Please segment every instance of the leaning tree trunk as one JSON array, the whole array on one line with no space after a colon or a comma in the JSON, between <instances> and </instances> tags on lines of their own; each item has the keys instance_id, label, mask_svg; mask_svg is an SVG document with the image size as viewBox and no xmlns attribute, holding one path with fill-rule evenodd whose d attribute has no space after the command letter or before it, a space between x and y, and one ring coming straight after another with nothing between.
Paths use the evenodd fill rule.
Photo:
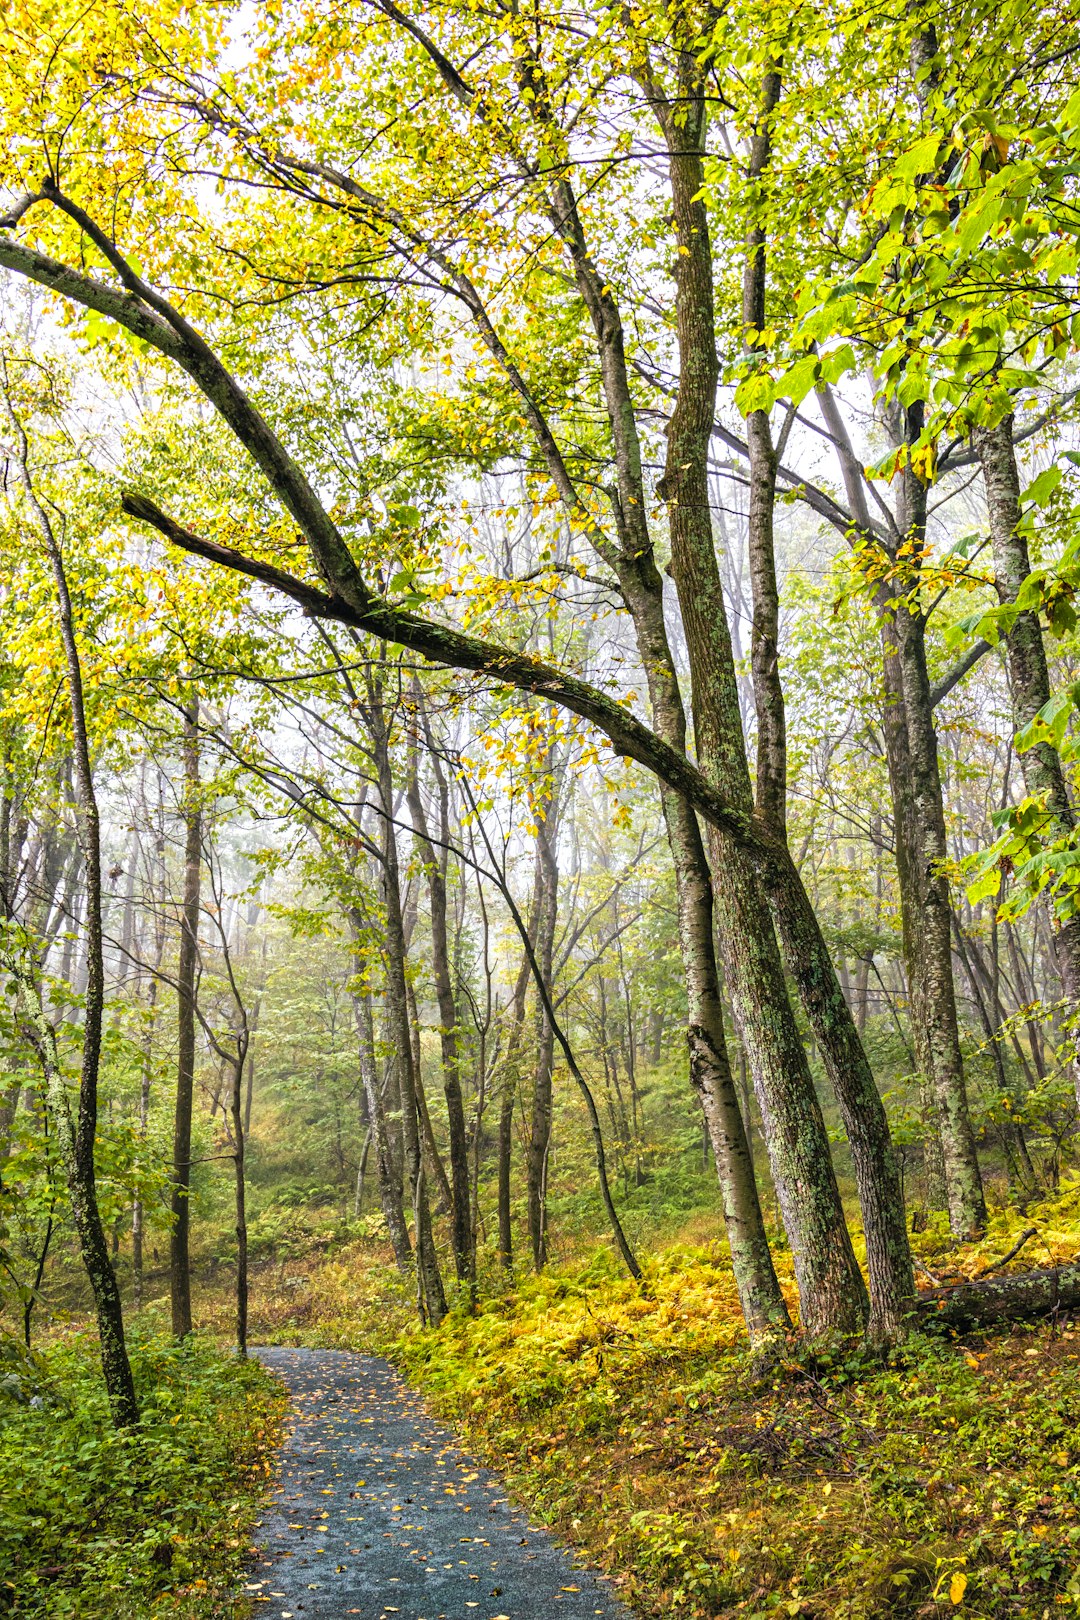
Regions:
<instances>
[{"instance_id":1,"label":"leaning tree trunk","mask_svg":"<svg viewBox=\"0 0 1080 1620\"><path fill-rule=\"evenodd\" d=\"M1009 415L996 428L979 431L976 442L983 471L998 595L1002 604L1013 604L1031 569L1026 535L1021 530L1020 485L1013 438L1013 418ZM1018 612L1005 639L1014 734L1027 727L1052 696L1041 624L1036 611ZM1051 838L1068 838L1076 829L1076 815L1069 796L1060 754L1049 741L1041 741L1019 755L1026 792L1046 805ZM1051 913L1050 920L1054 960L1072 1015L1080 1008L1080 917L1059 924ZM1080 1058L1074 1050L1071 1066L1078 1107L1080 1103Z\"/></svg>"},{"instance_id":2,"label":"leaning tree trunk","mask_svg":"<svg viewBox=\"0 0 1080 1620\"><path fill-rule=\"evenodd\" d=\"M184 711L183 761L184 770L183 813L185 833L183 891L177 985L177 1082L174 1117L172 1179L171 1183L170 1284L172 1333L180 1340L192 1332L191 1290L189 1245L190 1215L191 1146L196 1040L195 988L201 896L202 829L199 770L198 697L193 695Z\"/></svg>"},{"instance_id":3,"label":"leaning tree trunk","mask_svg":"<svg viewBox=\"0 0 1080 1620\"><path fill-rule=\"evenodd\" d=\"M30 479L25 435L9 406L9 414L20 445L23 485L44 539L55 583L71 713L78 836L82 853L86 887L85 915L87 971L78 1113L74 1123L53 1027L45 1016L38 989L24 973L16 973L36 1034L36 1043L45 1073L47 1102L54 1120L83 1261L95 1299L103 1372L114 1423L121 1428L138 1422L138 1407L125 1340L122 1302L98 1206L95 1157L99 1072L104 1004L100 824L90 756L80 658L63 557L47 512L37 498Z\"/></svg>"}]
</instances>

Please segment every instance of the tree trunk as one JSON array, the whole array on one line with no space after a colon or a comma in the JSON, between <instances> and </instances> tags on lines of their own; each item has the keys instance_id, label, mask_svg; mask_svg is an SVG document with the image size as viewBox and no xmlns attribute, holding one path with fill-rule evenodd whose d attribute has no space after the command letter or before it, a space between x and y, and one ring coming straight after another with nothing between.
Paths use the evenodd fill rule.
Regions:
<instances>
[{"instance_id":1,"label":"tree trunk","mask_svg":"<svg viewBox=\"0 0 1080 1620\"><path fill-rule=\"evenodd\" d=\"M158 772L157 821L154 844L156 867L153 883L156 888L154 925L154 953L147 990L147 1019L143 1042L140 1079L139 1128L140 1143L146 1145L153 1075L153 1047L159 1013L159 980L166 942L166 899L165 834L161 796L163 781ZM140 1197L132 1205L133 1301L136 1309L140 1309L143 1301L144 1248L145 1211ZM146 804L144 775L143 782L143 803Z\"/></svg>"},{"instance_id":2,"label":"tree trunk","mask_svg":"<svg viewBox=\"0 0 1080 1620\"><path fill-rule=\"evenodd\" d=\"M875 594L882 648L885 697L883 727L893 812L897 875L900 889L904 952L913 1033L923 1092L928 1199L935 1203L940 1183L955 1232L979 1231L985 1223L985 1205L970 1119L960 1047L951 956L948 882L940 863L948 856L935 726L925 655L925 618L918 600L918 568L926 533L927 487L909 463L900 469L893 541L879 542L894 560L904 547L896 585L881 586ZM864 475L830 388L817 392L825 422L836 447L855 527L871 535ZM895 447L906 455L923 430L923 406L919 402L887 415L886 424Z\"/></svg>"},{"instance_id":3,"label":"tree trunk","mask_svg":"<svg viewBox=\"0 0 1080 1620\"><path fill-rule=\"evenodd\" d=\"M956 1331L991 1328L1012 1321L1075 1312L1080 1306L1080 1261L1059 1266L1004 1277L957 1284L919 1292L917 1299L919 1317L926 1326L938 1325Z\"/></svg>"},{"instance_id":4,"label":"tree trunk","mask_svg":"<svg viewBox=\"0 0 1080 1620\"><path fill-rule=\"evenodd\" d=\"M731 642L712 533L708 484L708 455L716 402L717 363L713 309L714 289L700 154L705 116L700 71L691 52L680 56L680 117L666 103L657 110L668 142L671 186L679 245L676 306L680 355L680 384L668 431L667 466L658 491L668 504L671 539L671 570L677 588L692 672L694 721L699 760L704 773L749 817L753 812ZM774 1178L798 1278L804 1329L812 1336L861 1328L866 1321L866 1292L847 1231L820 1107L788 995L768 904L753 863L733 839L713 827L710 833L714 892L728 984L758 1094Z\"/></svg>"},{"instance_id":5,"label":"tree trunk","mask_svg":"<svg viewBox=\"0 0 1080 1620\"><path fill-rule=\"evenodd\" d=\"M975 437L983 472L998 596L1003 604L1013 603L1031 570L1027 539L1021 529L1020 486L1013 437L1013 418L1007 416L996 428L980 430ZM1038 613L1028 610L1018 613L1006 638L1006 648L1014 734L1026 728L1051 697L1044 640ZM1050 742L1041 741L1018 756L1027 793L1047 806L1050 836L1059 840L1075 831L1076 819L1059 753ZM1072 1015L1080 1006L1080 917L1059 924L1050 912L1050 923L1054 962ZM1080 1104L1080 1063L1073 1038L1072 1074L1078 1108Z\"/></svg>"},{"instance_id":6,"label":"tree trunk","mask_svg":"<svg viewBox=\"0 0 1080 1620\"><path fill-rule=\"evenodd\" d=\"M786 831L786 708L779 663L779 606L774 539L777 461L768 413L757 409L746 418L750 474L748 543L753 605L752 669L758 727L756 813L769 828L777 847L774 859L762 871L788 968L820 1049L848 1134L864 1227L871 1306L867 1332L873 1342L891 1342L902 1332L904 1315L914 1289L901 1183L884 1106L817 918L788 849ZM752 351L765 324L766 263L764 227L755 223L749 232L743 282L743 321L747 344ZM749 175L754 180L766 171L771 151L770 120L780 97L780 73L772 69L765 74L761 115L751 148Z\"/></svg>"},{"instance_id":7,"label":"tree trunk","mask_svg":"<svg viewBox=\"0 0 1080 1620\"><path fill-rule=\"evenodd\" d=\"M554 1031L550 1015L542 997L538 998L536 1010L536 1041L530 1124L526 1158L528 1225L533 1266L540 1272L547 1261L546 1222L546 1171L550 1140L553 1101ZM558 783L554 778L554 757L549 749L548 764L552 780L551 800L534 810L537 827L537 856L541 873L535 952L539 973L550 998L554 971L554 940L557 916L559 874L555 850L558 831Z\"/></svg>"},{"instance_id":8,"label":"tree trunk","mask_svg":"<svg viewBox=\"0 0 1080 1620\"><path fill-rule=\"evenodd\" d=\"M178 1055L173 1141L173 1167L171 1187L170 1280L172 1332L179 1340L192 1332L191 1291L189 1246L192 1112L194 1091L196 1009L195 998L201 894L202 830L199 770L198 697L194 694L185 708L183 750L184 782L182 810L185 830L184 869L179 958L177 975Z\"/></svg>"},{"instance_id":9,"label":"tree trunk","mask_svg":"<svg viewBox=\"0 0 1080 1620\"><path fill-rule=\"evenodd\" d=\"M439 1011L444 1093L447 1107L451 1177L451 1242L458 1279L472 1298L475 1292L475 1261L467 1134L462 1093L461 1068L456 1005L451 974L448 932L445 848L439 860L431 842L414 759L407 794L418 852L424 865L428 888L431 924L433 974ZM447 842L448 828L441 826L443 845Z\"/></svg>"},{"instance_id":10,"label":"tree trunk","mask_svg":"<svg viewBox=\"0 0 1080 1620\"><path fill-rule=\"evenodd\" d=\"M246 1063L246 1075L243 1123L245 1138L250 1134L253 1103L255 1072L255 1040L260 1022L264 992L260 989L254 1000L250 1017L250 1032ZM264 936L262 951L264 981L265 983L266 941Z\"/></svg>"},{"instance_id":11,"label":"tree trunk","mask_svg":"<svg viewBox=\"0 0 1080 1620\"><path fill-rule=\"evenodd\" d=\"M9 414L21 447L21 468L25 491L43 536L55 583L71 714L78 831L86 883L87 986L85 996L78 1115L74 1125L53 1027L45 1017L37 987L24 972L21 976L45 1074L47 1104L54 1120L82 1257L95 1299L103 1372L113 1420L118 1428L138 1422L138 1407L125 1341L122 1302L98 1207L95 1158L99 1072L104 1001L100 827L86 720L81 665L63 558L47 513L35 495L28 471L26 438L9 405Z\"/></svg>"},{"instance_id":12,"label":"tree trunk","mask_svg":"<svg viewBox=\"0 0 1080 1620\"><path fill-rule=\"evenodd\" d=\"M434 1178L436 1191L436 1212L441 1215L452 1211L453 1197L449 1179L435 1137L422 1074L422 1052L419 1016L414 985L408 979L406 983L413 1071L421 1128L422 1144L426 1162L425 1167Z\"/></svg>"},{"instance_id":13,"label":"tree trunk","mask_svg":"<svg viewBox=\"0 0 1080 1620\"><path fill-rule=\"evenodd\" d=\"M369 678L368 697L370 709L372 743L377 767L380 802L382 872L386 927L388 1025L399 1077L406 1172L414 1213L418 1289L422 1308L432 1326L438 1326L448 1311L434 1242L423 1161L407 1002L405 941L402 912L400 870L394 822L394 797L388 725L383 702L380 674Z\"/></svg>"},{"instance_id":14,"label":"tree trunk","mask_svg":"<svg viewBox=\"0 0 1080 1620\"><path fill-rule=\"evenodd\" d=\"M523 958L515 984L512 1002L512 1022L503 1069L500 1103L498 1147L498 1203L499 1256L503 1270L510 1271L513 1263L513 1239L511 1213L512 1123L515 1092L519 1076L520 1052L525 1020L527 992L531 974L529 958L527 953ZM532 935L539 917L539 905L542 874L538 852L535 867L533 903L527 927Z\"/></svg>"},{"instance_id":15,"label":"tree trunk","mask_svg":"<svg viewBox=\"0 0 1080 1620\"><path fill-rule=\"evenodd\" d=\"M148 1126L153 1066L153 1041L157 1011L158 973L160 966L160 953L147 991L147 1025L143 1043L140 1083L138 1126L140 1143L145 1147ZM132 1215L132 1245L133 1303L136 1310L142 1306L144 1265L143 1248L144 1211L141 1198L137 1196L133 1202Z\"/></svg>"},{"instance_id":16,"label":"tree trunk","mask_svg":"<svg viewBox=\"0 0 1080 1620\"><path fill-rule=\"evenodd\" d=\"M237 1245L236 1312L236 1343L239 1357L245 1360L247 1353L248 1288L248 1242L246 1210L244 1102L243 1098L245 1062L247 1054L246 1045L233 1064L230 1104L234 1157L234 1181L235 1225Z\"/></svg>"},{"instance_id":17,"label":"tree trunk","mask_svg":"<svg viewBox=\"0 0 1080 1620\"><path fill-rule=\"evenodd\" d=\"M399 1270L407 1273L411 1260L411 1247L403 1207L403 1192L401 1179L391 1145L376 1062L373 1017L370 991L364 986L352 993L357 1027L360 1073L367 1107L368 1120L375 1146L376 1170L381 1206ZM363 920L355 909L349 913L353 933L354 947L361 936ZM363 965L354 953L354 971L360 976Z\"/></svg>"},{"instance_id":18,"label":"tree trunk","mask_svg":"<svg viewBox=\"0 0 1080 1620\"><path fill-rule=\"evenodd\" d=\"M949 854L925 650L925 619L899 603L893 613L892 626L900 681L917 844L908 857L911 893L908 899L917 905L915 928L917 935L912 982L916 1040L920 1042L933 1079L951 1228L960 1236L983 1231L986 1223L986 1208L968 1103L959 1034L951 944L951 903L945 865ZM905 482L919 491L910 504L925 514L925 489L914 473L905 470ZM918 515L913 521L921 534L924 526Z\"/></svg>"},{"instance_id":19,"label":"tree trunk","mask_svg":"<svg viewBox=\"0 0 1080 1620\"><path fill-rule=\"evenodd\" d=\"M818 920L792 860L784 870L779 853L765 873L790 974L814 1031L840 1110L849 1144L863 1222L870 1293L869 1339L877 1343L892 1342L900 1335L915 1287L899 1167L890 1134L887 1115L868 1059L836 974Z\"/></svg>"}]
</instances>

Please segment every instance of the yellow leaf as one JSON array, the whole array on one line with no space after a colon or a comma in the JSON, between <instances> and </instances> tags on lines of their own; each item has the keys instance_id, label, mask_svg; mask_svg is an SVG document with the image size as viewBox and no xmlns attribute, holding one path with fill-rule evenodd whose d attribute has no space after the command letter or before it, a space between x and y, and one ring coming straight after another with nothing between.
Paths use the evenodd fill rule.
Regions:
<instances>
[{"instance_id":1,"label":"yellow leaf","mask_svg":"<svg viewBox=\"0 0 1080 1620\"><path fill-rule=\"evenodd\" d=\"M951 1577L949 1588L949 1599L954 1606L958 1606L963 1600L968 1582L967 1574L957 1570Z\"/></svg>"}]
</instances>

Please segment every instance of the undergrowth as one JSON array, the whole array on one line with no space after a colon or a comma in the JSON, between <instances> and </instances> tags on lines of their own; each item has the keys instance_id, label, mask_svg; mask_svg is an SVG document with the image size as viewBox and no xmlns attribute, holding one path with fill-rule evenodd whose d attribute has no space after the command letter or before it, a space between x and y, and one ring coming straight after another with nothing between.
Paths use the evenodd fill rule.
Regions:
<instances>
[{"instance_id":1,"label":"undergrowth","mask_svg":"<svg viewBox=\"0 0 1080 1620\"><path fill-rule=\"evenodd\" d=\"M266 1340L380 1350L390 1355L480 1458L501 1470L519 1499L609 1572L635 1611L656 1616L803 1616L810 1620L956 1615L1037 1620L1080 1614L1080 1331L1066 1320L981 1339L918 1338L884 1363L851 1346L809 1358L793 1347L763 1376L748 1354L726 1249L716 1242L675 1243L643 1258L644 1288L623 1276L608 1249L595 1249L536 1278L483 1271L479 1312L470 1318L460 1305L437 1333L414 1327L412 1285L391 1269L386 1248L368 1238L260 1267L252 1294L257 1334ZM983 1243L958 1247L937 1221L915 1238L922 1265L938 1280L975 1276L1035 1228L1010 1270L1067 1260L1080 1250L1080 1187L1074 1185L1051 1203L995 1213ZM201 1319L227 1332L230 1304L217 1290L201 1298Z\"/></svg>"},{"instance_id":2,"label":"undergrowth","mask_svg":"<svg viewBox=\"0 0 1080 1620\"><path fill-rule=\"evenodd\" d=\"M79 1333L54 1342L44 1354L27 1358L8 1340L0 1380L0 1614L56 1620L142 1620L170 1616L209 1620L245 1612L231 1595L248 1551L252 1521L267 1484L284 1404L280 1386L255 1363L239 1363L199 1337L178 1345L167 1339L136 1337L130 1348L143 1420L137 1429L118 1433L110 1423L95 1339Z\"/></svg>"}]
</instances>

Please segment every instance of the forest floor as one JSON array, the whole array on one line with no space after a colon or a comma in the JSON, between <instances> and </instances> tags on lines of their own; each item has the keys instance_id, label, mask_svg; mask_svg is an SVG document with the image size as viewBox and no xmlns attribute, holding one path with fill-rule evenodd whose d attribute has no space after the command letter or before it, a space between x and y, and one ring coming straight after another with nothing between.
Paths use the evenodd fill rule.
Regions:
<instances>
[{"instance_id":1,"label":"forest floor","mask_svg":"<svg viewBox=\"0 0 1080 1620\"><path fill-rule=\"evenodd\" d=\"M808 1359L795 1349L764 1377L747 1356L727 1257L719 1243L675 1243L644 1257L645 1287L633 1286L604 1247L551 1268L542 1278L486 1278L478 1314L455 1313L436 1334L412 1326L410 1294L389 1269L381 1249L369 1243L320 1247L262 1271L255 1284L257 1332L269 1341L383 1351L478 1459L496 1470L527 1511L611 1574L616 1591L643 1616L804 1616L811 1620L953 1614L1037 1620L1080 1614L1080 1328L1068 1320L1022 1325L1007 1333L966 1338L920 1337L884 1363L853 1347ZM983 1244L957 1249L938 1227L918 1237L921 1264L937 1278L972 1276L1006 1253L1024 1228L1037 1230L1009 1271L1065 1260L1080 1252L1080 1186L1073 1182L1057 1199L1024 1212L997 1211ZM227 1300L217 1291L202 1301L227 1332Z\"/></svg>"},{"instance_id":2,"label":"forest floor","mask_svg":"<svg viewBox=\"0 0 1080 1620\"><path fill-rule=\"evenodd\" d=\"M477 1313L456 1309L436 1333L415 1326L412 1291L372 1236L347 1238L332 1212L295 1221L288 1254L259 1262L252 1279L252 1342L387 1356L416 1393L401 1405L376 1389L360 1414L347 1386L329 1387L321 1370L295 1409L315 1449L379 1412L386 1427L363 1473L356 1452L326 1484L298 1471L328 1466L311 1449L285 1451L280 1485L303 1496L266 1507L282 1420L282 1386L257 1365L231 1359L231 1281L227 1264L204 1268L194 1304L201 1335L181 1348L170 1343L164 1296L141 1311L132 1332L146 1421L136 1448L110 1431L91 1339L63 1330L45 1350L42 1405L19 1404L0 1428L0 1611L55 1620L253 1620L256 1615L406 1620L406 1608L385 1600L410 1571L386 1570L380 1609L363 1600L320 1610L321 1568L349 1564L359 1540L276 1543L304 1590L282 1581L273 1535L308 1536L312 1523L359 1531L373 1480L372 1517L384 1512L391 1467L407 1466L421 1399L465 1451L450 1454L471 1517L495 1493L485 1467L526 1514L610 1577L611 1590L638 1616L858 1619L952 1615L1014 1620L1080 1619L1080 1326L1062 1317L983 1337L920 1336L882 1362L853 1345L810 1357L795 1344L764 1374L747 1352L729 1263L710 1214L686 1222L679 1239L640 1245L645 1284L632 1284L603 1243L564 1255L540 1278L485 1270ZM956 1247L939 1225L916 1237L920 1265L940 1281L977 1275L1006 1254L1024 1230L1035 1231L1008 1271L1065 1261L1080 1253L1080 1180L1043 1205L996 1211L982 1244ZM539 1614L494 1577L482 1599L464 1598L458 1620ZM420 1538L404 1518L393 1556L429 1564L445 1540ZM461 1531L456 1572L483 1572ZM249 1551L260 1517L263 1551ZM410 1485L401 1511L420 1506Z\"/></svg>"}]
</instances>

